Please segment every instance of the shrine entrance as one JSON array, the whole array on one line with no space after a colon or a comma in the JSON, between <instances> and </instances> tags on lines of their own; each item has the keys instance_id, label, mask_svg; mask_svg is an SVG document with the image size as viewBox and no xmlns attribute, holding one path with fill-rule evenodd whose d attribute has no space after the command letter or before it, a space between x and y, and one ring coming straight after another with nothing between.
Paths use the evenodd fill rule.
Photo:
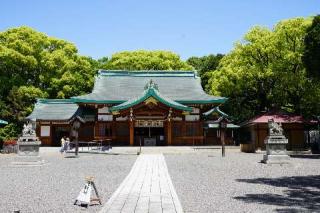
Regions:
<instances>
[{"instance_id":1,"label":"shrine entrance","mask_svg":"<svg viewBox=\"0 0 320 213\"><path fill-rule=\"evenodd\" d=\"M66 137L70 137L70 127L66 126L52 126L53 137L52 146L61 146L61 138L65 136Z\"/></svg>"},{"instance_id":2,"label":"shrine entrance","mask_svg":"<svg viewBox=\"0 0 320 213\"><path fill-rule=\"evenodd\" d=\"M165 139L164 122L163 120L136 120L134 126L134 145L140 145L140 142L142 146L157 146L166 145Z\"/></svg>"},{"instance_id":3,"label":"shrine entrance","mask_svg":"<svg viewBox=\"0 0 320 213\"><path fill-rule=\"evenodd\" d=\"M139 146L140 144L140 139L141 141L141 145L144 146L161 146L166 145L165 136L165 132L163 127L136 127L134 131L134 138L135 140L134 145Z\"/></svg>"},{"instance_id":4,"label":"shrine entrance","mask_svg":"<svg viewBox=\"0 0 320 213\"><path fill-rule=\"evenodd\" d=\"M115 117L127 117L129 124L129 145L142 145L146 146L148 145L152 146L161 145L172 145L172 120L177 117L181 117L185 114L192 112L192 108L181 104L161 95L161 94L158 90L158 86L151 79L145 87L141 96L112 107L110 110Z\"/></svg>"}]
</instances>

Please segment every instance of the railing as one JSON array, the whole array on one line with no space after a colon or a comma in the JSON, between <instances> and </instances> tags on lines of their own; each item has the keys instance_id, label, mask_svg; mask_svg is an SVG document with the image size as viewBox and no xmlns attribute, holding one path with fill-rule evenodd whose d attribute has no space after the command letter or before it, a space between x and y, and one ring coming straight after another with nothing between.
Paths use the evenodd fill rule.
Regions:
<instances>
[{"instance_id":1,"label":"railing","mask_svg":"<svg viewBox=\"0 0 320 213\"><path fill-rule=\"evenodd\" d=\"M79 146L80 149L81 147L81 151L84 151L85 148L87 148L87 151L91 151L95 149L92 148L96 147L95 151L96 150L99 151L103 150L103 146L105 142L109 149L110 147L111 149L111 143L112 139L94 139L96 140L88 141L80 141L78 142ZM76 144L75 142L70 142L70 144L72 144L74 148Z\"/></svg>"}]
</instances>

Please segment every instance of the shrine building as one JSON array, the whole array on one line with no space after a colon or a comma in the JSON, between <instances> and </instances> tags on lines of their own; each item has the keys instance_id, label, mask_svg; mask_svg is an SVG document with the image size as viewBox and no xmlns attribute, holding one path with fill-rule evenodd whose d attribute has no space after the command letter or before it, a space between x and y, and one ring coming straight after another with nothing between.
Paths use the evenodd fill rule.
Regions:
<instances>
[{"instance_id":1,"label":"shrine building","mask_svg":"<svg viewBox=\"0 0 320 213\"><path fill-rule=\"evenodd\" d=\"M79 141L88 141L100 139L107 139L112 140L112 145L139 145L140 141L144 145L174 145L211 144L206 135L212 136L206 127L218 127L209 118L214 117L220 112L217 107L223 104L228 98L207 95L202 88L200 78L192 71L118 71L100 70L97 75L92 93L65 99L38 99L33 112L26 118L35 122L37 135L45 146L59 146L61 137L66 136L70 137L72 121L76 117L81 117L85 123L81 124L79 132Z\"/></svg>"}]
</instances>

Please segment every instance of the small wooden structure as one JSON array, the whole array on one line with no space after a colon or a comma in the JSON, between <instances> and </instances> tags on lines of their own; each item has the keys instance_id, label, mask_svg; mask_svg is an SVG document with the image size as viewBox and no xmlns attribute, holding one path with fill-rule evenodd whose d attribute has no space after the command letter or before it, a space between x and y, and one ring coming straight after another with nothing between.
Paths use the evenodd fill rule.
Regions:
<instances>
[{"instance_id":1,"label":"small wooden structure","mask_svg":"<svg viewBox=\"0 0 320 213\"><path fill-rule=\"evenodd\" d=\"M265 145L264 141L268 134L268 120L273 119L277 123L281 123L283 128L285 137L288 139L287 150L302 150L307 148L307 141L305 135L305 124L307 123L302 116L296 115L291 114L283 112L268 112L253 118L248 121L241 124L241 129L240 133L242 137L241 141L248 147L245 149L255 150L260 149L265 150Z\"/></svg>"},{"instance_id":2,"label":"small wooden structure","mask_svg":"<svg viewBox=\"0 0 320 213\"><path fill-rule=\"evenodd\" d=\"M235 142L236 136L235 138L236 134L235 130L239 128L240 126L233 124L231 119L229 115L228 115L222 111L221 111L219 107L215 107L210 110L204 113L203 112L203 116L205 121L204 127L205 131L205 140L204 144L207 145L222 145L221 130L221 122L225 120L226 126L224 132L224 139L225 145L236 145L236 140Z\"/></svg>"}]
</instances>

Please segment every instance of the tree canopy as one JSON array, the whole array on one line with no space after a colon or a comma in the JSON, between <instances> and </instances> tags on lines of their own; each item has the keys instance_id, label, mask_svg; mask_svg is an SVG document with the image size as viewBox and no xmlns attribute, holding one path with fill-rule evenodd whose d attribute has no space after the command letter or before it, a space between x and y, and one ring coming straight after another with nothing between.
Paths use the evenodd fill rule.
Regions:
<instances>
[{"instance_id":1,"label":"tree canopy","mask_svg":"<svg viewBox=\"0 0 320 213\"><path fill-rule=\"evenodd\" d=\"M19 27L10 29L0 33L0 113L3 118L15 124L23 119L26 115L32 111L32 106L36 98L67 98L74 95L78 95L90 91L93 85L93 77L95 72L92 66L94 65L93 59L85 57L79 55L76 46L69 42L51 37L27 27ZM8 128L12 128L11 124Z\"/></svg>"},{"instance_id":2,"label":"tree canopy","mask_svg":"<svg viewBox=\"0 0 320 213\"><path fill-rule=\"evenodd\" d=\"M106 69L115 70L193 70L193 67L187 64L186 62L182 61L178 55L172 52L168 51L155 51L140 50L136 51L126 51L120 52L113 54L109 60L104 59L102 68Z\"/></svg>"},{"instance_id":3,"label":"tree canopy","mask_svg":"<svg viewBox=\"0 0 320 213\"><path fill-rule=\"evenodd\" d=\"M291 112L307 114L316 110L319 94L319 89L315 89L315 85L310 83L307 78L305 68L302 62L302 56L305 50L304 39L307 30L311 23L311 19L295 18L279 22L272 30L262 27L254 27L246 34L241 42L236 43L234 49L221 60L219 67L216 72L211 72L211 77L209 81L212 94L225 96L230 98L226 107L230 114L234 115L238 120L243 120L255 115L263 111L284 109ZM313 107L310 103L314 103Z\"/></svg>"},{"instance_id":4,"label":"tree canopy","mask_svg":"<svg viewBox=\"0 0 320 213\"><path fill-rule=\"evenodd\" d=\"M310 27L307 29L306 34L304 41L305 47L305 51L303 57L303 59L308 75L313 78L320 80L320 15L316 16L315 16Z\"/></svg>"},{"instance_id":5,"label":"tree canopy","mask_svg":"<svg viewBox=\"0 0 320 213\"><path fill-rule=\"evenodd\" d=\"M211 54L210 55L201 57L197 57L195 56L188 58L186 62L190 65L194 67L197 70L199 77L200 75L202 87L207 91L211 90L210 89L208 83L208 82L210 75L210 71L212 71L216 70L218 66L220 61L223 57L223 54L219 54L215 55Z\"/></svg>"},{"instance_id":6,"label":"tree canopy","mask_svg":"<svg viewBox=\"0 0 320 213\"><path fill-rule=\"evenodd\" d=\"M58 97L65 98L91 90L93 83L93 77L94 73L88 58L78 55L78 51L74 44L69 42L51 37L27 27L20 27L11 29L0 33L0 78L1 82L7 82L1 84L0 93L5 98L13 85L17 86L26 85L32 85L48 93L49 97Z\"/></svg>"}]
</instances>

